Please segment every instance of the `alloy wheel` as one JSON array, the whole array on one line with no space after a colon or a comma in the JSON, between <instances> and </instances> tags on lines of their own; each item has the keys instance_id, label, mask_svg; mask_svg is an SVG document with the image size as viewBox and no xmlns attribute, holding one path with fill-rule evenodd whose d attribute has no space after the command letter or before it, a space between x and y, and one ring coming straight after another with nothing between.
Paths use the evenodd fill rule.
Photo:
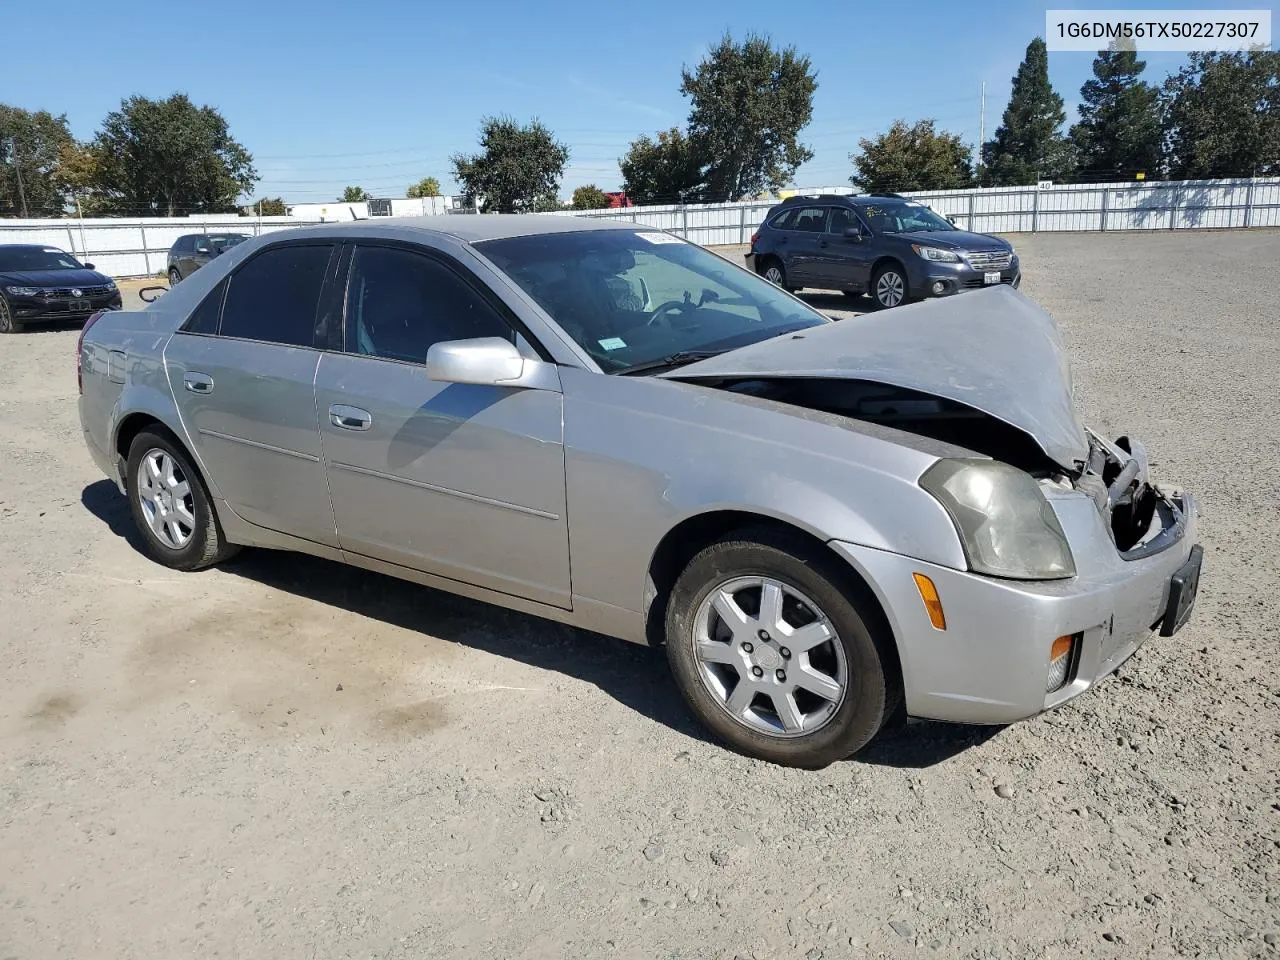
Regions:
<instances>
[{"instance_id":1,"label":"alloy wheel","mask_svg":"<svg viewBox=\"0 0 1280 960\"><path fill-rule=\"evenodd\" d=\"M886 270L880 276L876 284L876 298L880 305L886 307L894 307L901 303L904 297L905 287L902 276L893 270Z\"/></svg>"},{"instance_id":2,"label":"alloy wheel","mask_svg":"<svg viewBox=\"0 0 1280 960\"><path fill-rule=\"evenodd\" d=\"M754 731L782 739L810 735L831 721L844 700L848 685L848 668L844 648L829 618L813 601L791 585L770 577L737 577L715 586L701 603L693 622L693 641L700 680L728 716Z\"/></svg>"},{"instance_id":3,"label":"alloy wheel","mask_svg":"<svg viewBox=\"0 0 1280 960\"><path fill-rule=\"evenodd\" d=\"M191 486L175 458L165 450L153 448L144 455L137 471L136 487L142 514L150 530L161 544L173 550L181 550L190 542L196 527Z\"/></svg>"},{"instance_id":4,"label":"alloy wheel","mask_svg":"<svg viewBox=\"0 0 1280 960\"><path fill-rule=\"evenodd\" d=\"M783 273L780 267L775 264L771 264L764 272L763 276L769 282L777 286L781 286L783 282Z\"/></svg>"}]
</instances>

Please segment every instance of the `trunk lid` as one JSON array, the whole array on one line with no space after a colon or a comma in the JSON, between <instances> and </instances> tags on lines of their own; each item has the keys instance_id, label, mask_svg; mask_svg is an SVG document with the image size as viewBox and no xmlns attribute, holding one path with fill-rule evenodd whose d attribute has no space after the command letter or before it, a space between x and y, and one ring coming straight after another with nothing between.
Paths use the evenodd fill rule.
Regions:
<instances>
[{"instance_id":1,"label":"trunk lid","mask_svg":"<svg viewBox=\"0 0 1280 960\"><path fill-rule=\"evenodd\" d=\"M669 379L695 381L760 377L853 380L884 384L950 400L989 415L1027 434L1054 463L1073 474L1089 459L1090 441L1075 412L1069 368L1056 322L1039 306L1006 285L860 316L769 339L657 375Z\"/></svg>"}]
</instances>

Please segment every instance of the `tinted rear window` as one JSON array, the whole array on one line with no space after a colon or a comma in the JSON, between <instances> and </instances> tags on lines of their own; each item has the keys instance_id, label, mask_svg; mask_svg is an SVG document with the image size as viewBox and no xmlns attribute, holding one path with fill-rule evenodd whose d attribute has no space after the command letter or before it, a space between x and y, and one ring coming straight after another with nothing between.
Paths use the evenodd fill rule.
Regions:
<instances>
[{"instance_id":1,"label":"tinted rear window","mask_svg":"<svg viewBox=\"0 0 1280 960\"><path fill-rule=\"evenodd\" d=\"M332 249L330 245L283 246L267 250L250 260L232 275L222 314L221 335L299 346L312 346L315 337L316 313L325 273Z\"/></svg>"}]
</instances>

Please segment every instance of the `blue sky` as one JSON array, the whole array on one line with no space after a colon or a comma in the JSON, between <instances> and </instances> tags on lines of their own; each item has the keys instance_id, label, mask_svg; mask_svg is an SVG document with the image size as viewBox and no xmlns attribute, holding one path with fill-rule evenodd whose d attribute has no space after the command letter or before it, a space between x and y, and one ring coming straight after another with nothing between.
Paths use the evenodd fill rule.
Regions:
<instances>
[{"instance_id":1,"label":"blue sky","mask_svg":"<svg viewBox=\"0 0 1280 960\"><path fill-rule=\"evenodd\" d=\"M978 140L980 86L987 83L987 137L999 122L1014 73L1030 38L1044 31L1045 4L1005 3L977 6L927 0L791 4L746 0L725 4L649 0L640 4L492 0L482 3L275 0L113 5L64 0L56 4L11 4L3 16L8 40L0 73L0 102L66 114L76 137L90 138L104 115L132 93L160 98L178 90L223 112L235 137L253 153L262 180L254 194L301 201L334 199L346 184L360 184L376 196L403 196L406 185L428 174L452 188L450 154L474 149L481 116L498 113L543 120L572 151L561 193L587 182L615 190L621 181L615 162L635 136L684 123L689 105L678 91L682 65L693 65L723 32L762 32L811 56L819 76L813 121L801 137L817 154L795 177L801 187L847 183L858 139L886 128L894 119L932 117L973 144ZM1050 53L1051 81L1067 102L1070 123L1093 56L1086 53ZM1154 83L1183 62L1182 54L1149 54L1147 76ZM1206 8L1215 4L1165 2L1164 6ZM1054 2L1054 7L1107 5Z\"/></svg>"}]
</instances>

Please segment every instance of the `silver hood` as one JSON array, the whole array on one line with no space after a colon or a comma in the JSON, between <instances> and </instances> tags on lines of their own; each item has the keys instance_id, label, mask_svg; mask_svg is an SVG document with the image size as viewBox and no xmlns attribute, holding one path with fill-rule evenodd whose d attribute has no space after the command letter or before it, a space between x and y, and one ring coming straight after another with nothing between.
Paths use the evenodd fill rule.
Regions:
<instances>
[{"instance_id":1,"label":"silver hood","mask_svg":"<svg viewBox=\"0 0 1280 960\"><path fill-rule=\"evenodd\" d=\"M872 381L929 394L964 404L1016 427L1034 439L1047 456L1066 470L1075 471L1089 458L1089 439L1074 410L1070 372L1056 323L1042 308L1009 286L1001 286L887 310L783 335L668 371L659 376L683 380L730 377L829 378Z\"/></svg>"}]
</instances>

